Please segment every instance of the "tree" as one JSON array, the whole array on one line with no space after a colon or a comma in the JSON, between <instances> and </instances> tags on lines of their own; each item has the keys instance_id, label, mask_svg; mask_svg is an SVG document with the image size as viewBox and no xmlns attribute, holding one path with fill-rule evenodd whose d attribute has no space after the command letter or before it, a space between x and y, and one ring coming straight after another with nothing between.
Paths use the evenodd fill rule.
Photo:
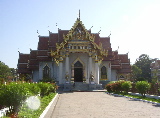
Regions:
<instances>
[{"instance_id":1,"label":"tree","mask_svg":"<svg viewBox=\"0 0 160 118\"><path fill-rule=\"evenodd\" d=\"M12 75L11 70L7 65L4 65L6 64L0 61L0 79L3 80L1 79L5 80L3 79L7 80L8 77Z\"/></svg>"},{"instance_id":2,"label":"tree","mask_svg":"<svg viewBox=\"0 0 160 118\"><path fill-rule=\"evenodd\" d=\"M136 65L132 65L131 67L132 71L132 75L131 73L132 76L131 76L134 81L138 80L138 79L141 75L142 74L142 70L138 67Z\"/></svg>"},{"instance_id":3,"label":"tree","mask_svg":"<svg viewBox=\"0 0 160 118\"><path fill-rule=\"evenodd\" d=\"M136 60L135 65L142 70L142 73L140 77L143 78L144 78L149 81L150 81L151 77L151 74L150 65L152 61L149 57L149 56L145 54L141 54L143 55L140 55L138 59Z\"/></svg>"}]
</instances>

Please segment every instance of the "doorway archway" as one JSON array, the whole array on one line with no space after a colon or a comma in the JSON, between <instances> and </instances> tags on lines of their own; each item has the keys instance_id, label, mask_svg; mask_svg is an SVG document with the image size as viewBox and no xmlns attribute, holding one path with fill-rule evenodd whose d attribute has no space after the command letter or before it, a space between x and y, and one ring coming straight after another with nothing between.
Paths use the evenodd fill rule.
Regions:
<instances>
[{"instance_id":1,"label":"doorway archway","mask_svg":"<svg viewBox=\"0 0 160 118\"><path fill-rule=\"evenodd\" d=\"M74 82L83 82L83 66L81 62L79 61L77 61L74 65Z\"/></svg>"}]
</instances>

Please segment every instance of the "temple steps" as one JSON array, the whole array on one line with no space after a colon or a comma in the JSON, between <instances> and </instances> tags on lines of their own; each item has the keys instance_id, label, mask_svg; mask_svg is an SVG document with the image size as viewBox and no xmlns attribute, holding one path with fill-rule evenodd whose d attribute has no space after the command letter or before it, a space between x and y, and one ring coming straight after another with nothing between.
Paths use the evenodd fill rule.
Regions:
<instances>
[{"instance_id":1,"label":"temple steps","mask_svg":"<svg viewBox=\"0 0 160 118\"><path fill-rule=\"evenodd\" d=\"M81 82L76 82L74 83L68 83L64 84L63 89L63 91L96 91L105 90L102 88L102 84L91 84L93 83L89 84Z\"/></svg>"},{"instance_id":2,"label":"temple steps","mask_svg":"<svg viewBox=\"0 0 160 118\"><path fill-rule=\"evenodd\" d=\"M89 89L89 85L87 83L79 82L75 82L73 85L73 89L71 90L76 91L87 91Z\"/></svg>"}]
</instances>

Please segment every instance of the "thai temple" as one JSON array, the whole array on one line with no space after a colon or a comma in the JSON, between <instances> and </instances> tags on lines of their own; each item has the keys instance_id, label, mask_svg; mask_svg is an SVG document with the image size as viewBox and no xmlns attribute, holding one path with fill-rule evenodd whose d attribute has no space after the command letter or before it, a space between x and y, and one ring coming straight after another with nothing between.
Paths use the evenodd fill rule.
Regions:
<instances>
[{"instance_id":1,"label":"thai temple","mask_svg":"<svg viewBox=\"0 0 160 118\"><path fill-rule=\"evenodd\" d=\"M100 33L91 33L91 29L87 30L81 20L79 16L70 30L64 30L58 29L58 33L53 33L49 31L49 36L39 36L39 40L37 50L30 50L30 54L19 53L19 57L17 66L20 77L29 77L33 82L37 82L45 78L49 78L53 79L60 85L64 85L78 82L90 85L90 84L94 84L95 86L100 87L102 81L116 81L121 79L126 80L130 79L130 75L131 71L130 61L128 58L128 54L118 54L118 51L113 51L111 47L110 36L106 37L100 37Z\"/></svg>"}]
</instances>

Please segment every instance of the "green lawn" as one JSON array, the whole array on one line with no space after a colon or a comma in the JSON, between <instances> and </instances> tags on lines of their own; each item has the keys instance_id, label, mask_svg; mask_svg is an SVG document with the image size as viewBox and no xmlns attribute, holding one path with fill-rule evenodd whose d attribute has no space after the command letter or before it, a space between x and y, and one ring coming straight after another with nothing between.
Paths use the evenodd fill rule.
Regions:
<instances>
[{"instance_id":1,"label":"green lawn","mask_svg":"<svg viewBox=\"0 0 160 118\"><path fill-rule=\"evenodd\" d=\"M39 117L48 105L54 97L56 94L57 93L52 93L47 96L45 96L42 98L39 97L40 101L41 101L41 105L40 105L39 109L35 110L30 110L32 109L28 108L26 104L23 105L18 115L19 118L39 118Z\"/></svg>"}]
</instances>

